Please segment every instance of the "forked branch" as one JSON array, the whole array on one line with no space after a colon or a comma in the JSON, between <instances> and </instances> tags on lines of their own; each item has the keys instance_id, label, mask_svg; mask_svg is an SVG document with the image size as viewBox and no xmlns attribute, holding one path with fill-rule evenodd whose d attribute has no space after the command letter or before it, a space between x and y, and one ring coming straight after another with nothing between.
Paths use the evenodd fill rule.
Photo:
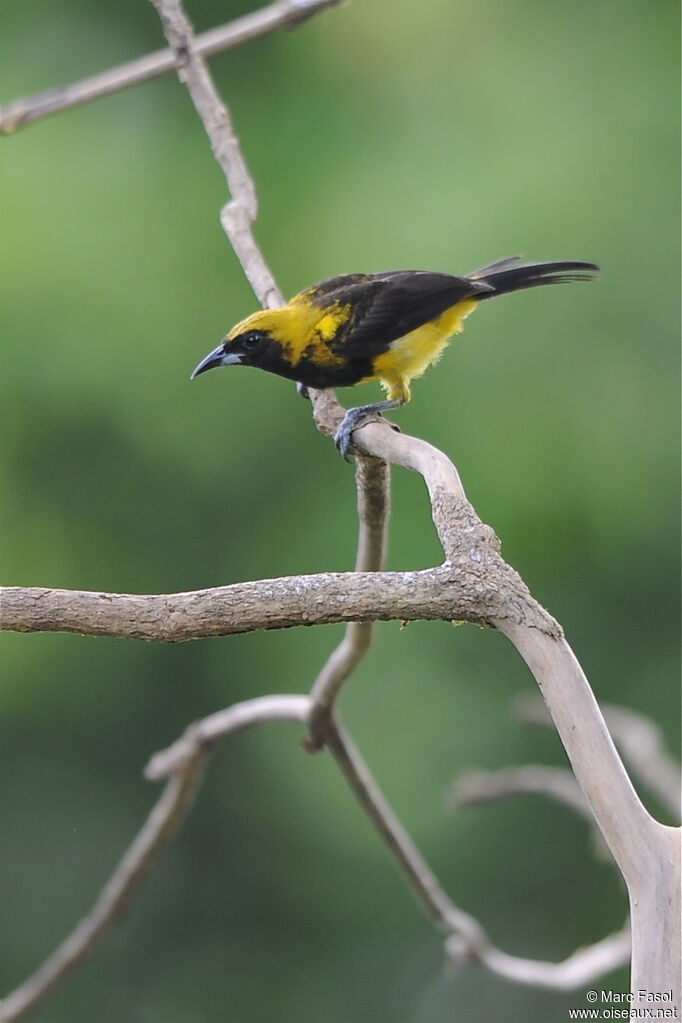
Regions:
<instances>
[{"instance_id":1,"label":"forked branch","mask_svg":"<svg viewBox=\"0 0 682 1023\"><path fill-rule=\"evenodd\" d=\"M0 135L9 135L30 124L51 115L86 104L176 70L175 54L172 49L164 49L66 86L55 87L27 97L15 100L0 108ZM196 36L195 45L196 51L204 56L211 56L237 47L282 28L295 27L317 12L337 4L341 0L277 0L266 7Z\"/></svg>"},{"instance_id":2,"label":"forked branch","mask_svg":"<svg viewBox=\"0 0 682 1023\"><path fill-rule=\"evenodd\" d=\"M425 442L396 433L385 424L372 422L355 431L354 443L361 455L399 465L423 475L429 492L433 518L446 557L443 566L421 572L391 573L376 571L380 566L387 499L387 473L373 462L359 463L360 500L372 511L361 529L360 572L263 581L184 594L146 597L13 588L1 595L3 627L27 631L67 630L153 639L175 639L331 621L353 622L352 631L318 678L311 696L273 696L233 707L191 727L184 737L150 763L149 775L171 777L161 802L122 863L90 915L32 979L4 1000L1 1017L7 1023L22 1017L91 950L126 903L148 864L157 855L186 808L208 751L224 736L267 720L293 720L312 728L311 744L328 746L363 808L422 904L450 938L450 954L477 959L495 972L517 981L559 987L587 982L619 962L626 934L615 935L559 964L540 964L508 956L494 948L476 921L453 905L394 813L335 717L334 706L340 687L366 646L367 623L382 618L467 618L500 630L511 640L536 677L593 816L628 885L632 905L634 957L633 988L663 991L676 986L679 955L676 836L647 813L633 790L586 679L555 621L533 598L518 575L502 560L496 534L482 523L467 500L456 470L448 458ZM233 196L221 214L222 222L255 293L264 305L280 304L282 298L252 234L257 209L256 194L227 111L202 60L179 0L153 0L162 18L178 72L188 88ZM344 412L331 392L311 392L317 427L333 435ZM293 1L287 7L321 7L322 3Z\"/></svg>"}]
</instances>

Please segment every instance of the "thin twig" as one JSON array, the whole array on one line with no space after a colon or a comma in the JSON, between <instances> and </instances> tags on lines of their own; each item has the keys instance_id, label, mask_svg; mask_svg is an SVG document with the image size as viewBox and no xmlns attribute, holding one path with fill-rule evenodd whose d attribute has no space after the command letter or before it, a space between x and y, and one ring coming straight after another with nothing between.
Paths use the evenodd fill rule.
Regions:
<instances>
[{"instance_id":1,"label":"thin twig","mask_svg":"<svg viewBox=\"0 0 682 1023\"><path fill-rule=\"evenodd\" d=\"M310 708L310 699L306 696L272 695L239 703L192 725L176 743L153 757L145 772L149 779L169 779L160 798L104 888L93 908L71 933L32 976L0 1003L0 1023L12 1023L24 1018L56 988L66 981L73 970L95 951L117 920L124 914L143 880L186 818L200 783L208 753L221 739L271 721L289 721L306 724Z\"/></svg>"},{"instance_id":2,"label":"thin twig","mask_svg":"<svg viewBox=\"0 0 682 1023\"><path fill-rule=\"evenodd\" d=\"M125 911L147 875L174 836L189 812L202 777L204 758L198 755L182 773L170 779L143 826L122 858L91 911L33 974L0 1003L0 1023L13 1023L24 1018L56 988L66 981L68 977L101 943L114 924Z\"/></svg>"},{"instance_id":3,"label":"thin twig","mask_svg":"<svg viewBox=\"0 0 682 1023\"><path fill-rule=\"evenodd\" d=\"M629 924L620 932L574 953L562 963L528 959L503 952L494 945L478 921L453 903L387 801L351 739L330 715L324 721L324 744L330 750L355 796L408 883L420 905L447 936L446 949L450 958L458 962L478 962L493 973L518 983L561 990L570 990L594 980L627 963L630 950Z\"/></svg>"},{"instance_id":4,"label":"thin twig","mask_svg":"<svg viewBox=\"0 0 682 1023\"><path fill-rule=\"evenodd\" d=\"M359 802L406 878L419 903L445 933L455 932L464 937L472 953L488 941L484 932L477 920L455 906L443 889L415 844L391 808L349 736L331 716L326 719L323 732L324 744L330 751Z\"/></svg>"},{"instance_id":5,"label":"thin twig","mask_svg":"<svg viewBox=\"0 0 682 1023\"><path fill-rule=\"evenodd\" d=\"M479 961L492 972L516 983L559 990L572 990L595 981L607 973L627 965L631 952L630 924L629 919L621 930L589 946L579 949L562 962L554 963L509 955L488 943L479 954ZM593 825L595 821L587 802L573 774L568 769L531 764L494 771L470 771L456 780L447 796L451 806L466 807L525 794L540 794L563 804ZM470 956L465 942L457 934L447 941L447 953L456 962L466 961ZM601 844L601 835L596 833Z\"/></svg>"},{"instance_id":6,"label":"thin twig","mask_svg":"<svg viewBox=\"0 0 682 1023\"><path fill-rule=\"evenodd\" d=\"M494 771L476 771L466 772L455 781L447 797L452 806L467 807L525 794L534 794L546 796L565 805L593 824L594 819L580 788L573 774L567 769L543 765L528 764L518 767L509 767Z\"/></svg>"},{"instance_id":7,"label":"thin twig","mask_svg":"<svg viewBox=\"0 0 682 1023\"><path fill-rule=\"evenodd\" d=\"M384 567L387 543L387 529L390 499L390 476L388 464L378 459L358 457L356 461L356 476L359 534L355 570L361 572L379 571ZM349 623L340 644L334 650L318 675L311 690L313 706L310 721L310 737L305 747L312 752L320 748L324 720L330 713L343 685L366 654L372 642L376 624L373 620Z\"/></svg>"},{"instance_id":8,"label":"thin twig","mask_svg":"<svg viewBox=\"0 0 682 1023\"><path fill-rule=\"evenodd\" d=\"M215 745L225 738L265 723L276 721L289 721L307 724L311 703L309 696L277 694L251 699L231 706L190 725L183 735L169 747L153 756L144 773L149 780L161 780L184 770L200 756L213 749Z\"/></svg>"},{"instance_id":9,"label":"thin twig","mask_svg":"<svg viewBox=\"0 0 682 1023\"><path fill-rule=\"evenodd\" d=\"M20 129L43 118L90 102L121 91L175 70L175 53L170 49L164 49L68 85L49 89L8 103L0 108L0 135L15 133ZM337 4L341 0L278 0L264 8L198 35L195 41L196 51L207 57L230 50L281 28L294 27L319 11Z\"/></svg>"},{"instance_id":10,"label":"thin twig","mask_svg":"<svg viewBox=\"0 0 682 1023\"><path fill-rule=\"evenodd\" d=\"M519 984L562 991L574 990L594 982L605 975L628 964L631 948L629 923L621 930L610 935L596 943L577 950L566 959L557 963L530 959L509 955L488 944L479 953L479 962L496 975ZM446 946L450 958L457 964L470 961L471 957L465 943L456 935L449 939Z\"/></svg>"},{"instance_id":11,"label":"thin twig","mask_svg":"<svg viewBox=\"0 0 682 1023\"><path fill-rule=\"evenodd\" d=\"M178 76L185 85L208 136L214 155L224 174L232 199L222 208L221 221L254 292L263 306L274 307L283 305L283 298L254 238L251 227L256 218L258 207L255 187L240 148L228 109L220 97L205 62L198 54L191 25L178 0L151 0L159 14L166 37L174 53Z\"/></svg>"}]
</instances>

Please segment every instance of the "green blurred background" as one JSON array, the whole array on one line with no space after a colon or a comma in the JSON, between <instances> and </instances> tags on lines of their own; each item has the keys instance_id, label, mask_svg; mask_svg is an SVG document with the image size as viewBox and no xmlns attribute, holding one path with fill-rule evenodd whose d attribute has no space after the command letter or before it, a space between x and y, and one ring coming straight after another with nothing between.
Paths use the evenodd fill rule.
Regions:
<instances>
[{"instance_id":1,"label":"green blurred background","mask_svg":"<svg viewBox=\"0 0 682 1023\"><path fill-rule=\"evenodd\" d=\"M550 4L537 0L428 1L356 0L291 32L282 32L212 61L260 192L259 240L285 293L337 272L412 267L461 272L518 251L533 259L583 258L604 266L599 284L534 291L485 306L398 416L402 427L444 448L458 464L469 495L539 599L561 620L600 700L621 703L651 715L678 749L678 490L677 9L672 0ZM189 385L191 368L255 302L217 222L225 186L186 94L168 78L36 125L0 143L2 340L0 501L3 583L149 592L184 590L250 578L351 568L355 544L353 471L312 427L309 408L286 382L250 371L215 373ZM216 755L193 815L123 925L96 958L34 1018L40 1021L364 1023L514 1020L557 1023L585 999L510 986L476 969L444 971L441 947L329 760L302 754L297 729L281 724L234 740ZM25 977L84 913L157 794L140 775L149 754L170 742L193 719L258 693L304 691L343 631L337 626L172 645L52 635L2 635L0 988L4 993ZM458 771L533 761L565 763L557 738L513 723L508 704L535 686L513 649L500 636L468 626L387 623L342 700L345 719L399 812L454 898L509 952L556 959L620 926L626 912L621 883L595 852L586 826L557 805L531 798L451 815L442 792ZM162 45L157 16L149 3L3 0L0 93L2 101L97 71ZM389 568L419 568L441 557L420 479L396 471ZM196 0L188 7L199 29L248 11L247 3ZM370 401L376 388L340 395ZM626 985L623 971L606 986Z\"/></svg>"}]
</instances>

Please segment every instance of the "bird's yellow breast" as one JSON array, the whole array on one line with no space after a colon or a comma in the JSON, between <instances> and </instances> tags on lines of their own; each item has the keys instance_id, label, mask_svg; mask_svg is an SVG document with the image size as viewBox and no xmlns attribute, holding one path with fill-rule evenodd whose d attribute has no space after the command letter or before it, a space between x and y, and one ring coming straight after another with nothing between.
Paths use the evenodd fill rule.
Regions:
<instances>
[{"instance_id":1,"label":"bird's yellow breast","mask_svg":"<svg viewBox=\"0 0 682 1023\"><path fill-rule=\"evenodd\" d=\"M410 397L409 381L420 377L431 364L438 360L451 337L463 330L463 321L477 305L476 299L465 299L435 319L392 342L388 350L375 358L373 379L378 379L388 394L389 398L408 401Z\"/></svg>"}]
</instances>

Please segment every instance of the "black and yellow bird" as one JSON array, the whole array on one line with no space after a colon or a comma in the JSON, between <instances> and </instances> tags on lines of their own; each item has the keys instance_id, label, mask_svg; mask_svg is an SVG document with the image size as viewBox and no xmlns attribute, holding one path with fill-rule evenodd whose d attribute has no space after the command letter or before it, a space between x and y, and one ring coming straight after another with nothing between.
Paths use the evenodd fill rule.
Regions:
<instances>
[{"instance_id":1,"label":"black and yellow bird","mask_svg":"<svg viewBox=\"0 0 682 1023\"><path fill-rule=\"evenodd\" d=\"M335 438L344 458L352 451L352 433L365 419L403 405L410 400L410 381L420 376L441 355L449 339L463 329L463 322L480 301L513 291L551 284L593 279L598 268L595 264L579 261L525 263L517 256L497 261L462 277L430 271L394 271L372 274L346 274L323 281L294 296L283 308L257 311L236 325L219 345L202 360L192 374L192 378L218 366L243 365L256 367L297 382L304 390L342 387L377 380L388 394L386 400L348 410Z\"/></svg>"}]
</instances>

